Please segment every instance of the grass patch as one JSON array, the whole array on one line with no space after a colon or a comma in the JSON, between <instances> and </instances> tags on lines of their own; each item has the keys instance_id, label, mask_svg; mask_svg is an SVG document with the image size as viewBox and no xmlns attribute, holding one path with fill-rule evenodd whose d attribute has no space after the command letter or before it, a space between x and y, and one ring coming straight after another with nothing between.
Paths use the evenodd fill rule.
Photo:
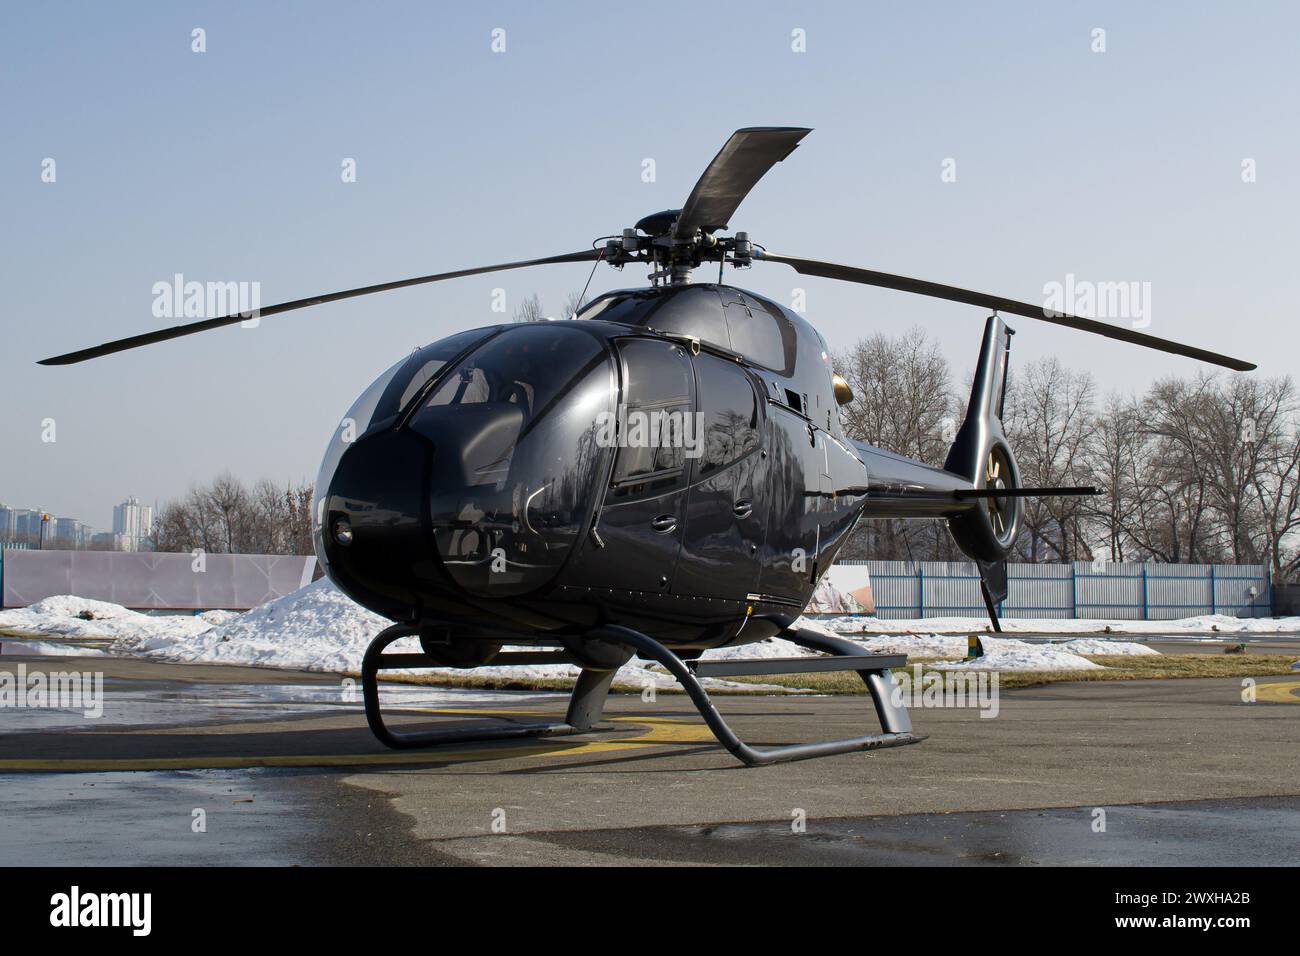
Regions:
<instances>
[{"instance_id":1,"label":"grass patch","mask_svg":"<svg viewBox=\"0 0 1300 956\"><path fill-rule=\"evenodd\" d=\"M1170 655L1088 655L1087 659L1104 666L1104 670L1037 672L1000 672L998 685L1004 689L1038 686L1063 682L1187 678L1234 678L1290 675L1293 658L1279 655ZM502 676L439 673L407 675L386 674L383 680L416 685L496 690L565 692L572 689L573 681L561 678L525 678ZM775 686L798 690L809 690L820 694L857 695L867 694L867 687L854 672L831 672L799 675L741 676L727 679L740 683ZM750 696L771 693L764 688L756 687L752 690L726 688L710 689L710 694ZM939 659L926 658L909 660L909 666L921 664L923 674L934 669L927 666ZM640 686L615 684L612 693L640 693ZM659 687L658 694L681 694L681 689Z\"/></svg>"}]
</instances>

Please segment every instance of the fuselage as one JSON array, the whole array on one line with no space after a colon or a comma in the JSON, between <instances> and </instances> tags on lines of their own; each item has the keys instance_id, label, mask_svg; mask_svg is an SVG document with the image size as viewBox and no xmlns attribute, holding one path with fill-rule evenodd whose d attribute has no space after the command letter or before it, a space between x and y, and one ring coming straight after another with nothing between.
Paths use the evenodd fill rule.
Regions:
<instances>
[{"instance_id":1,"label":"fuselage","mask_svg":"<svg viewBox=\"0 0 1300 956\"><path fill-rule=\"evenodd\" d=\"M495 326L461 333L417 351L384 374L355 404L331 442L316 486L317 553L332 580L356 601L395 620L451 629L462 638L513 643L564 643L600 624L623 624L685 650L767 638L793 623L864 510L944 518L966 507L950 496L963 478L846 439L840 426L826 343L804 318L768 299L733 287L703 284L612 292L585 306L576 320Z\"/></svg>"}]
</instances>

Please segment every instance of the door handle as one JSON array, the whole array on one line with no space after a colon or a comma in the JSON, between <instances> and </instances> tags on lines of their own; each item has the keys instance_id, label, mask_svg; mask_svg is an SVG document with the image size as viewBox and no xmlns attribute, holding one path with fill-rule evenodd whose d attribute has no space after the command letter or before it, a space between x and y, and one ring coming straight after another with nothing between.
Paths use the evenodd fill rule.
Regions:
<instances>
[{"instance_id":1,"label":"door handle","mask_svg":"<svg viewBox=\"0 0 1300 956\"><path fill-rule=\"evenodd\" d=\"M669 513L655 518L651 521L651 526L655 532L666 534L673 532L677 526L677 517Z\"/></svg>"},{"instance_id":2,"label":"door handle","mask_svg":"<svg viewBox=\"0 0 1300 956\"><path fill-rule=\"evenodd\" d=\"M752 500L748 499L740 499L735 504L733 508L733 512L737 518L748 518L752 513L753 507Z\"/></svg>"}]
</instances>

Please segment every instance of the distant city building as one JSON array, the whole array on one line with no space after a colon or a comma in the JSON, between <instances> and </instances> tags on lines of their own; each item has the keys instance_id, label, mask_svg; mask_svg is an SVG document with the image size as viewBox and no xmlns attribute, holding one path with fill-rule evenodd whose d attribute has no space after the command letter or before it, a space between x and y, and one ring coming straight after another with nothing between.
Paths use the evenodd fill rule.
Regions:
<instances>
[{"instance_id":1,"label":"distant city building","mask_svg":"<svg viewBox=\"0 0 1300 956\"><path fill-rule=\"evenodd\" d=\"M93 545L99 548L116 550L127 546L136 547L141 538L137 531L126 535L96 534L95 529L75 518L59 517L39 509L16 508L0 503L0 546L69 549L85 549ZM128 519L145 528L144 535L151 533L152 509L143 507L143 515L128 515Z\"/></svg>"},{"instance_id":2,"label":"distant city building","mask_svg":"<svg viewBox=\"0 0 1300 956\"><path fill-rule=\"evenodd\" d=\"M91 529L77 519L71 518L52 518L47 526L46 535L46 544L52 544L60 548L80 549L85 547L91 534Z\"/></svg>"},{"instance_id":3,"label":"distant city building","mask_svg":"<svg viewBox=\"0 0 1300 956\"><path fill-rule=\"evenodd\" d=\"M28 537L34 541L39 541L43 530L42 525L43 512L39 510L20 509L16 511L15 525L16 535L21 538Z\"/></svg>"},{"instance_id":4,"label":"distant city building","mask_svg":"<svg viewBox=\"0 0 1300 956\"><path fill-rule=\"evenodd\" d=\"M113 532L117 537L119 549L125 551L139 551L152 533L153 508L142 504L137 497L132 496L120 504L114 507Z\"/></svg>"}]
</instances>

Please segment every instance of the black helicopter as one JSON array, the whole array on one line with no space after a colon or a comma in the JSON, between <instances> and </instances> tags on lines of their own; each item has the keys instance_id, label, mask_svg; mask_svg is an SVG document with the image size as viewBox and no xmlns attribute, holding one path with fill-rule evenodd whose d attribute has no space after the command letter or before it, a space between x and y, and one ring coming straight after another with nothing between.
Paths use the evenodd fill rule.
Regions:
<instances>
[{"instance_id":1,"label":"black helicopter","mask_svg":"<svg viewBox=\"0 0 1300 956\"><path fill-rule=\"evenodd\" d=\"M1000 313L1042 320L1240 370L1255 368L1237 359L1034 305L895 275L771 253L741 232L721 236L747 192L811 130L803 128L749 128L736 131L705 170L682 208L650 215L590 250L425 276L302 299L258 310L261 317L370 293L528 266L583 262L650 266L650 286L607 293L584 305L571 321L500 325L461 332L412 353L380 376L349 410L329 446L316 483L314 532L318 558L332 581L357 602L397 622L374 639L362 667L367 717L380 741L395 747L588 731L598 720L615 671L634 654L661 663L683 684L719 741L748 765L917 742L888 670L904 661L793 626L858 520L889 517L945 518L960 549L977 562L991 620L1006 590L1005 561L1019 533L1023 496L1096 493L1088 488L1023 488L1001 421L1011 331ZM783 263L801 273L928 295L989 309L967 414L941 469L852 440L843 433L837 409L853 395L830 365L827 342L803 317L767 297L720 283L723 264L743 269L756 262ZM379 707L378 671L401 667L472 667L560 660L583 668L565 722L398 732L385 726ZM829 670L856 670L869 685L882 732L841 740L758 749L741 742L713 707L699 677ZM69 364L242 321L248 315L231 315L135 336L45 360L41 365ZM771 661L700 661L701 651L779 636L824 655ZM692 272L708 262L719 264L719 283L692 283ZM405 636L418 638L422 653L382 653Z\"/></svg>"}]
</instances>

